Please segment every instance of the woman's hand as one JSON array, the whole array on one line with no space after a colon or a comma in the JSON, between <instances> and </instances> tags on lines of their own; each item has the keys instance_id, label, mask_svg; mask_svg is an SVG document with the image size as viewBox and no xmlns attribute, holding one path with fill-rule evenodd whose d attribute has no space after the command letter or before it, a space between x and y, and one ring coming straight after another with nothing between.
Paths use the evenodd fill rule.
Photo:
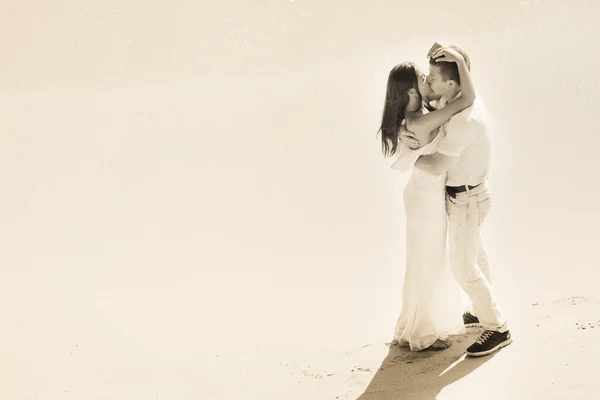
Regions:
<instances>
[{"instance_id":1,"label":"woman's hand","mask_svg":"<svg viewBox=\"0 0 600 400\"><path fill-rule=\"evenodd\" d=\"M436 42L435 42L430 49L427 54L427 58L431 58L435 52L436 53L440 48L441 50L444 46Z\"/></svg>"},{"instance_id":2,"label":"woman's hand","mask_svg":"<svg viewBox=\"0 0 600 400\"><path fill-rule=\"evenodd\" d=\"M465 61L463 56L455 50L451 48L442 48L434 52L432 57L437 62L447 62L464 63Z\"/></svg>"}]
</instances>

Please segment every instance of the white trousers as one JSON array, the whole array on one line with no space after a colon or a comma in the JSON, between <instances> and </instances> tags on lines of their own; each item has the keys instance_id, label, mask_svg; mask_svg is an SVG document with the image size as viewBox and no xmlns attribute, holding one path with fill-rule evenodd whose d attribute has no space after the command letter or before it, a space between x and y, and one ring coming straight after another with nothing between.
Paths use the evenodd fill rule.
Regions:
<instances>
[{"instance_id":1,"label":"white trousers","mask_svg":"<svg viewBox=\"0 0 600 400\"><path fill-rule=\"evenodd\" d=\"M483 183L477 187L462 193L458 193L455 198L446 193L446 208L448 216L449 231L448 236L451 267L453 275L470 299L473 307L474 313L485 328L491 330L504 331L508 329L506 321L502 316L496 304L490 283L491 279L490 265L481 232L481 227L491 208L491 193L487 185Z\"/></svg>"}]
</instances>

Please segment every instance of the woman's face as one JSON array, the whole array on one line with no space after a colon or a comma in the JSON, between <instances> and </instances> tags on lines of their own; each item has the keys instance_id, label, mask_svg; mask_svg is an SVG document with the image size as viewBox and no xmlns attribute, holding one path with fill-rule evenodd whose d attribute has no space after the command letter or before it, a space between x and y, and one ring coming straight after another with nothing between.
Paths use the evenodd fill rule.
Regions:
<instances>
[{"instance_id":1,"label":"woman's face","mask_svg":"<svg viewBox=\"0 0 600 400\"><path fill-rule=\"evenodd\" d=\"M417 81L417 88L411 88L408 93L409 97L409 102L405 110L413 112L420 110L422 106L422 101L428 101L427 97L428 97L431 92L431 90L426 80L427 76L419 69L415 66L415 70Z\"/></svg>"},{"instance_id":2,"label":"woman's face","mask_svg":"<svg viewBox=\"0 0 600 400\"><path fill-rule=\"evenodd\" d=\"M431 89L427 81L427 75L422 71L418 68L415 68L416 76L417 74L418 88L420 93L423 100L427 101L427 97L432 93Z\"/></svg>"}]
</instances>

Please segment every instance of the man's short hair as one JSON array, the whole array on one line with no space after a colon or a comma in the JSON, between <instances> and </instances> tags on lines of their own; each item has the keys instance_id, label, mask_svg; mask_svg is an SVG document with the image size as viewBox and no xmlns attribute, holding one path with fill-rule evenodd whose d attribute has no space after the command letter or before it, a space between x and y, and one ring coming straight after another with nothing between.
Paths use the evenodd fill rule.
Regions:
<instances>
[{"instance_id":1,"label":"man's short hair","mask_svg":"<svg viewBox=\"0 0 600 400\"><path fill-rule=\"evenodd\" d=\"M430 58L429 61L430 65L434 65L438 67L440 71L440 74L445 81L451 79L455 81L459 85L461 84L460 77L457 64L453 62L436 62L435 58ZM463 50L457 46L453 45L448 45L448 47L453 49L463 56L466 62L466 64L470 72L471 64L469 55Z\"/></svg>"}]
</instances>

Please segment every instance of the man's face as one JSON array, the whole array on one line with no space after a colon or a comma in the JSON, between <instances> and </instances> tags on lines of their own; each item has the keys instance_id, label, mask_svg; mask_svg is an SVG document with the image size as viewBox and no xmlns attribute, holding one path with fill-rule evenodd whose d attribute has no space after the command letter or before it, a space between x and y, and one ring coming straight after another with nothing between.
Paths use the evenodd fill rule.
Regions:
<instances>
[{"instance_id":1,"label":"man's face","mask_svg":"<svg viewBox=\"0 0 600 400\"><path fill-rule=\"evenodd\" d=\"M450 87L450 80L445 81L440 73L440 69L439 66L430 64L429 69L429 75L427 78L427 82L432 92L438 95L444 96L449 91Z\"/></svg>"}]
</instances>

